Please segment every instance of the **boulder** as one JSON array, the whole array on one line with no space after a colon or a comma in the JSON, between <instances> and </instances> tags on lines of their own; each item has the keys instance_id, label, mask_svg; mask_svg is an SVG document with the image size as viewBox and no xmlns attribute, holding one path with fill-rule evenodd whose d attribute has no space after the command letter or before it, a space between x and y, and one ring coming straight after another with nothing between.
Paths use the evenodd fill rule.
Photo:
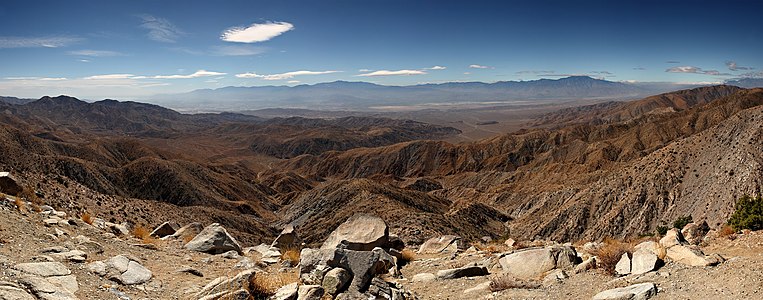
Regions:
<instances>
[{"instance_id":1,"label":"boulder","mask_svg":"<svg viewBox=\"0 0 763 300\"><path fill-rule=\"evenodd\" d=\"M653 253L661 260L665 258L666 254L666 250L660 243L653 241L646 241L639 244L634 247L634 251L645 250Z\"/></svg>"},{"instance_id":2,"label":"boulder","mask_svg":"<svg viewBox=\"0 0 763 300\"><path fill-rule=\"evenodd\" d=\"M454 235L445 235L443 236L431 238L421 245L418 251L419 254L434 254L446 252L451 253L457 252L459 247L458 244L462 238Z\"/></svg>"},{"instance_id":3,"label":"boulder","mask_svg":"<svg viewBox=\"0 0 763 300\"><path fill-rule=\"evenodd\" d=\"M505 240L504 244L509 247L514 247L514 246L516 242L514 239L510 238L509 238Z\"/></svg>"},{"instance_id":4,"label":"boulder","mask_svg":"<svg viewBox=\"0 0 763 300\"><path fill-rule=\"evenodd\" d=\"M232 277L222 276L211 281L200 290L196 295L196 297L201 298L218 294L223 295L229 292L244 288L246 284L252 280L256 273L256 269L249 269L241 272Z\"/></svg>"},{"instance_id":5,"label":"boulder","mask_svg":"<svg viewBox=\"0 0 763 300\"><path fill-rule=\"evenodd\" d=\"M25 286L39 299L71 300L76 300L77 298L73 291L68 290L67 287L76 287L75 292L78 288L78 285L74 276L58 276L61 277L69 277L63 281L65 282L58 282L54 283L48 280L54 277L48 277L48 279L36 276L29 276L20 278L18 282Z\"/></svg>"},{"instance_id":6,"label":"boulder","mask_svg":"<svg viewBox=\"0 0 763 300\"><path fill-rule=\"evenodd\" d=\"M618 262L615 267L615 270L616 274L621 275L627 275L631 273L631 260L627 253L623 253L620 260Z\"/></svg>"},{"instance_id":7,"label":"boulder","mask_svg":"<svg viewBox=\"0 0 763 300\"><path fill-rule=\"evenodd\" d=\"M581 263L575 266L574 270L573 268L573 273L578 274L578 273L582 273L588 270L596 268L596 257L594 256L589 258Z\"/></svg>"},{"instance_id":8,"label":"boulder","mask_svg":"<svg viewBox=\"0 0 763 300\"><path fill-rule=\"evenodd\" d=\"M643 274L655 270L659 267L660 260L658 256L647 248L641 248L633 253L631 264L631 274Z\"/></svg>"},{"instance_id":9,"label":"boulder","mask_svg":"<svg viewBox=\"0 0 763 300\"><path fill-rule=\"evenodd\" d=\"M705 220L701 223L690 223L684 226L681 232L687 242L691 244L697 245L700 243L710 230L709 226Z\"/></svg>"},{"instance_id":10,"label":"boulder","mask_svg":"<svg viewBox=\"0 0 763 300\"><path fill-rule=\"evenodd\" d=\"M578 260L575 250L571 247L565 246L551 246L542 248L528 248L502 255L498 260L504 271L519 279L530 279L537 278L547 272L556 268L562 268L573 267Z\"/></svg>"},{"instance_id":11,"label":"boulder","mask_svg":"<svg viewBox=\"0 0 763 300\"><path fill-rule=\"evenodd\" d=\"M489 294L490 292L490 287L491 283L492 282L488 281L477 285L471 288L466 289L462 292L465 294L474 294L478 293L483 294Z\"/></svg>"},{"instance_id":12,"label":"boulder","mask_svg":"<svg viewBox=\"0 0 763 300\"><path fill-rule=\"evenodd\" d=\"M597 294L593 298L593 300L646 300L657 294L657 286L653 283L642 283L620 288L603 291Z\"/></svg>"},{"instance_id":13,"label":"boulder","mask_svg":"<svg viewBox=\"0 0 763 300\"><path fill-rule=\"evenodd\" d=\"M297 300L320 300L323 296L325 292L323 288L319 285L301 285L298 289L298 295Z\"/></svg>"},{"instance_id":14,"label":"boulder","mask_svg":"<svg viewBox=\"0 0 763 300\"><path fill-rule=\"evenodd\" d=\"M119 280L122 284L129 285L141 284L149 281L152 277L152 272L140 264L134 261L130 261L128 265L127 270L119 276Z\"/></svg>"},{"instance_id":15,"label":"boulder","mask_svg":"<svg viewBox=\"0 0 763 300\"><path fill-rule=\"evenodd\" d=\"M325 274L321 285L326 293L332 295L336 295L344 290L350 282L352 277L348 271L342 268L333 268Z\"/></svg>"},{"instance_id":16,"label":"boulder","mask_svg":"<svg viewBox=\"0 0 763 300\"><path fill-rule=\"evenodd\" d=\"M691 266L712 266L723 262L723 258L718 255L708 256L703 253L700 249L681 245L677 245L667 249L667 257L676 262Z\"/></svg>"},{"instance_id":17,"label":"boulder","mask_svg":"<svg viewBox=\"0 0 763 300\"><path fill-rule=\"evenodd\" d=\"M204 228L202 224L197 222L193 222L186 225L176 230L174 234L167 236L166 236L161 239L178 238L182 238L186 236L195 236L199 234Z\"/></svg>"},{"instance_id":18,"label":"boulder","mask_svg":"<svg viewBox=\"0 0 763 300\"><path fill-rule=\"evenodd\" d=\"M277 248L281 250L291 249L295 249L299 248L302 242L295 230L295 227L290 224L285 227L271 245L271 247Z\"/></svg>"},{"instance_id":19,"label":"boulder","mask_svg":"<svg viewBox=\"0 0 763 300\"><path fill-rule=\"evenodd\" d=\"M263 252L261 257L261 261L268 264L273 264L278 263L281 259L281 255L282 255L279 249L274 247L270 247L267 251Z\"/></svg>"},{"instance_id":20,"label":"boulder","mask_svg":"<svg viewBox=\"0 0 763 300\"><path fill-rule=\"evenodd\" d=\"M30 274L44 277L57 276L63 276L71 274L71 272L66 266L59 262L39 262L35 263L23 263L15 265L14 269Z\"/></svg>"},{"instance_id":21,"label":"boulder","mask_svg":"<svg viewBox=\"0 0 763 300\"><path fill-rule=\"evenodd\" d=\"M22 187L18 183L14 177L8 172L0 172L0 193L12 195L17 195L22 192Z\"/></svg>"},{"instance_id":22,"label":"boulder","mask_svg":"<svg viewBox=\"0 0 763 300\"><path fill-rule=\"evenodd\" d=\"M162 238L163 237L173 235L179 228L179 226L174 222L165 222L155 228L150 234L150 236Z\"/></svg>"},{"instance_id":23,"label":"boulder","mask_svg":"<svg viewBox=\"0 0 763 300\"><path fill-rule=\"evenodd\" d=\"M183 247L189 250L213 254L221 254L234 249L237 253L241 253L241 248L237 241L218 223L213 223L205 228Z\"/></svg>"},{"instance_id":24,"label":"boulder","mask_svg":"<svg viewBox=\"0 0 763 300\"><path fill-rule=\"evenodd\" d=\"M36 298L28 293L20 287L14 284L6 282L0 282L0 299L19 300L36 300Z\"/></svg>"},{"instance_id":25,"label":"boulder","mask_svg":"<svg viewBox=\"0 0 763 300\"><path fill-rule=\"evenodd\" d=\"M350 250L363 251L370 251L376 247L385 247L388 242L389 232L388 225L381 218L374 216L362 214L358 214L351 217L346 221L337 227L329 236L320 249L327 249L342 248Z\"/></svg>"},{"instance_id":26,"label":"boulder","mask_svg":"<svg viewBox=\"0 0 763 300\"><path fill-rule=\"evenodd\" d=\"M412 283L413 282L428 282L435 281L437 278L434 274L430 273L420 273L415 275L411 278Z\"/></svg>"},{"instance_id":27,"label":"boulder","mask_svg":"<svg viewBox=\"0 0 763 300\"><path fill-rule=\"evenodd\" d=\"M274 295L267 299L272 300L297 300L298 292L298 283L294 283L283 286L276 291Z\"/></svg>"},{"instance_id":28,"label":"boulder","mask_svg":"<svg viewBox=\"0 0 763 300\"><path fill-rule=\"evenodd\" d=\"M673 246L678 245L683 245L687 244L681 232L677 229L673 228L668 231L663 238L660 239L659 244L667 249Z\"/></svg>"},{"instance_id":29,"label":"boulder","mask_svg":"<svg viewBox=\"0 0 763 300\"><path fill-rule=\"evenodd\" d=\"M386 252L381 248L375 248L371 251L359 251L343 249L311 249L307 248L302 250L301 255L301 259L298 268L300 278L304 284L320 285L325 275L332 268L342 268L347 270L351 273L353 277L348 289L352 291L364 292L368 287L372 278L378 274L383 274L387 273L389 269L395 266L393 257Z\"/></svg>"},{"instance_id":30,"label":"boulder","mask_svg":"<svg viewBox=\"0 0 763 300\"><path fill-rule=\"evenodd\" d=\"M454 279L464 277L470 277L490 275L486 267L475 265L477 264L473 263L459 268L442 270L438 271L436 275L438 279Z\"/></svg>"},{"instance_id":31,"label":"boulder","mask_svg":"<svg viewBox=\"0 0 763 300\"><path fill-rule=\"evenodd\" d=\"M104 222L104 226L114 234L118 236L130 236L130 232L125 224L117 224L109 222Z\"/></svg>"},{"instance_id":32,"label":"boulder","mask_svg":"<svg viewBox=\"0 0 763 300\"><path fill-rule=\"evenodd\" d=\"M562 270L558 269L550 271L543 279L542 282L544 286L548 286L561 282L565 279L570 277Z\"/></svg>"}]
</instances>

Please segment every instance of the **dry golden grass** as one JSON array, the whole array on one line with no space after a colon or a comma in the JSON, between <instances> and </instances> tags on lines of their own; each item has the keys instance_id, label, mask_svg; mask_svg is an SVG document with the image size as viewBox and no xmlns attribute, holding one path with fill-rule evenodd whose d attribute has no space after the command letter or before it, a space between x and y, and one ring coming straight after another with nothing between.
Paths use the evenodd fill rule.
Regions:
<instances>
[{"instance_id":1,"label":"dry golden grass","mask_svg":"<svg viewBox=\"0 0 763 300\"><path fill-rule=\"evenodd\" d=\"M14 203L17 207L20 212L25 212L26 210L25 201L23 201L21 197L16 197L14 201Z\"/></svg>"},{"instance_id":2,"label":"dry golden grass","mask_svg":"<svg viewBox=\"0 0 763 300\"><path fill-rule=\"evenodd\" d=\"M718 232L718 237L721 238L725 238L730 236L734 234L735 232L735 231L732 227L728 225L724 225Z\"/></svg>"},{"instance_id":3,"label":"dry golden grass","mask_svg":"<svg viewBox=\"0 0 763 300\"><path fill-rule=\"evenodd\" d=\"M262 272L258 272L253 276L250 279L248 283L247 289L253 299L265 299L275 294L276 291L281 287L298 281L299 279L297 272L295 271L270 273Z\"/></svg>"},{"instance_id":4,"label":"dry golden grass","mask_svg":"<svg viewBox=\"0 0 763 300\"><path fill-rule=\"evenodd\" d=\"M133 236L141 240L143 243L148 244L157 244L159 240L155 238L150 235L151 231L149 229L142 225L138 225L133 228L132 233Z\"/></svg>"},{"instance_id":5,"label":"dry golden grass","mask_svg":"<svg viewBox=\"0 0 763 300\"><path fill-rule=\"evenodd\" d=\"M281 255L281 260L290 262L292 266L296 266L299 263L301 250L297 248L288 248L284 250L283 251Z\"/></svg>"},{"instance_id":6,"label":"dry golden grass","mask_svg":"<svg viewBox=\"0 0 763 300\"><path fill-rule=\"evenodd\" d=\"M186 234L182 236L183 240L183 244L187 244L189 242L194 239L195 236L194 236L190 234Z\"/></svg>"},{"instance_id":7,"label":"dry golden grass","mask_svg":"<svg viewBox=\"0 0 763 300\"><path fill-rule=\"evenodd\" d=\"M92 215L87 212L84 212L81 216L81 220L88 224L92 225L94 221Z\"/></svg>"},{"instance_id":8,"label":"dry golden grass","mask_svg":"<svg viewBox=\"0 0 763 300\"><path fill-rule=\"evenodd\" d=\"M598 267L603 269L610 274L614 274L616 265L619 261L624 253L632 254L634 250L634 243L630 242L625 242L613 239L605 239L601 248L592 253L597 257L596 261Z\"/></svg>"},{"instance_id":9,"label":"dry golden grass","mask_svg":"<svg viewBox=\"0 0 763 300\"><path fill-rule=\"evenodd\" d=\"M43 204L41 200L36 194L33 188L32 187L27 185L28 186L24 186L18 196L27 200L34 204L38 205L38 206Z\"/></svg>"},{"instance_id":10,"label":"dry golden grass","mask_svg":"<svg viewBox=\"0 0 763 300\"><path fill-rule=\"evenodd\" d=\"M401 255L403 262L404 263L408 263L414 261L416 258L416 252L410 249L404 249L401 251Z\"/></svg>"},{"instance_id":11,"label":"dry golden grass","mask_svg":"<svg viewBox=\"0 0 763 300\"><path fill-rule=\"evenodd\" d=\"M509 289L535 289L540 287L540 283L533 281L526 281L520 280L508 274L501 274L491 278L489 287L491 292L495 292L504 290Z\"/></svg>"}]
</instances>

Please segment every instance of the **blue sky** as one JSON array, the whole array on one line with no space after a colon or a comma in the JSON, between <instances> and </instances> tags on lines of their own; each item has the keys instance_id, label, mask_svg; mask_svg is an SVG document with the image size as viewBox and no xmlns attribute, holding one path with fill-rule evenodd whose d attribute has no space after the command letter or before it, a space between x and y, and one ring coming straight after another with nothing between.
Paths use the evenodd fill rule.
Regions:
<instances>
[{"instance_id":1,"label":"blue sky","mask_svg":"<svg viewBox=\"0 0 763 300\"><path fill-rule=\"evenodd\" d=\"M364 81L392 85L407 85L430 82L527 80L583 74L615 81L665 82L718 82L737 77L763 77L763 28L760 24L761 1L370 1L26 1L0 2L0 95L27 97L64 94L91 99L144 99L154 94L183 92L195 89L234 86L310 84L337 80Z\"/></svg>"}]
</instances>

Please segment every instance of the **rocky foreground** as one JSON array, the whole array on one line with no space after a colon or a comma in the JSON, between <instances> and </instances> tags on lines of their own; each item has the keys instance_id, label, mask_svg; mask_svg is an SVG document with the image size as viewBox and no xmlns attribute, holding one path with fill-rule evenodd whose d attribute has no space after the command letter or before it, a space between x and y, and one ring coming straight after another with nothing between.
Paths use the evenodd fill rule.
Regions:
<instances>
[{"instance_id":1,"label":"rocky foreground","mask_svg":"<svg viewBox=\"0 0 763 300\"><path fill-rule=\"evenodd\" d=\"M92 216L74 216L46 205L37 205L6 195L0 201L0 299L350 299L751 299L763 291L763 234L759 232L724 233L709 230L706 224L689 223L683 230L671 229L665 236L631 243L612 241L562 244L550 241L485 241L467 246L458 236L436 236L419 246L407 245L389 231L386 221L374 216L356 214L334 230L320 247L309 248L299 239L298 228L287 226L271 245L244 247L219 224L191 223L181 227L171 222L162 223L152 230L111 223ZM628 249L620 254L612 249Z\"/></svg>"}]
</instances>

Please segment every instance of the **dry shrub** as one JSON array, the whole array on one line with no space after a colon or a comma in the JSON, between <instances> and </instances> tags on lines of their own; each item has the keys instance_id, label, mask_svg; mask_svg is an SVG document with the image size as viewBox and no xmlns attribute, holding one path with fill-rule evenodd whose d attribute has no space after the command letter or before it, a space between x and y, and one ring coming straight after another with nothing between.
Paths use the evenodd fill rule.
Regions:
<instances>
[{"instance_id":1,"label":"dry shrub","mask_svg":"<svg viewBox=\"0 0 763 300\"><path fill-rule=\"evenodd\" d=\"M724 225L718 232L718 237L720 238L724 238L729 237L735 233L736 232L732 227L728 225Z\"/></svg>"},{"instance_id":2,"label":"dry shrub","mask_svg":"<svg viewBox=\"0 0 763 300\"><path fill-rule=\"evenodd\" d=\"M18 196L25 199L38 206L43 204L41 199L37 196L34 190L31 186L25 185L22 189Z\"/></svg>"},{"instance_id":3,"label":"dry shrub","mask_svg":"<svg viewBox=\"0 0 763 300\"><path fill-rule=\"evenodd\" d=\"M92 225L94 221L92 215L87 212L84 212L81 216L81 220L90 225Z\"/></svg>"},{"instance_id":4,"label":"dry shrub","mask_svg":"<svg viewBox=\"0 0 763 300\"><path fill-rule=\"evenodd\" d=\"M597 258L596 261L598 267L603 269L610 274L615 274L615 267L624 253L632 254L634 251L634 244L613 239L605 239L602 246L593 253Z\"/></svg>"},{"instance_id":5,"label":"dry shrub","mask_svg":"<svg viewBox=\"0 0 763 300\"><path fill-rule=\"evenodd\" d=\"M295 266L299 263L301 250L297 248L286 248L281 255L281 260L290 262L292 266Z\"/></svg>"},{"instance_id":6,"label":"dry shrub","mask_svg":"<svg viewBox=\"0 0 763 300\"><path fill-rule=\"evenodd\" d=\"M265 299L275 294L275 292L281 287L296 282L298 282L299 278L295 270L288 272L278 272L274 273L258 272L251 276L247 288L253 299Z\"/></svg>"},{"instance_id":7,"label":"dry shrub","mask_svg":"<svg viewBox=\"0 0 763 300\"><path fill-rule=\"evenodd\" d=\"M416 258L416 252L410 249L404 249L401 251L401 255L403 262L404 263L408 263L414 261Z\"/></svg>"},{"instance_id":8,"label":"dry shrub","mask_svg":"<svg viewBox=\"0 0 763 300\"><path fill-rule=\"evenodd\" d=\"M491 292L495 292L504 290L509 289L535 289L540 287L539 283L535 281L526 281L518 279L508 274L501 274L491 278L489 287Z\"/></svg>"},{"instance_id":9,"label":"dry shrub","mask_svg":"<svg viewBox=\"0 0 763 300\"><path fill-rule=\"evenodd\" d=\"M158 240L150 235L151 231L149 229L142 225L138 225L133 228L132 233L133 236L141 240L143 243L148 244L156 244Z\"/></svg>"},{"instance_id":10,"label":"dry shrub","mask_svg":"<svg viewBox=\"0 0 763 300\"><path fill-rule=\"evenodd\" d=\"M17 207L20 212L26 212L25 201L23 201L21 197L16 197L14 201L14 203Z\"/></svg>"}]
</instances>

